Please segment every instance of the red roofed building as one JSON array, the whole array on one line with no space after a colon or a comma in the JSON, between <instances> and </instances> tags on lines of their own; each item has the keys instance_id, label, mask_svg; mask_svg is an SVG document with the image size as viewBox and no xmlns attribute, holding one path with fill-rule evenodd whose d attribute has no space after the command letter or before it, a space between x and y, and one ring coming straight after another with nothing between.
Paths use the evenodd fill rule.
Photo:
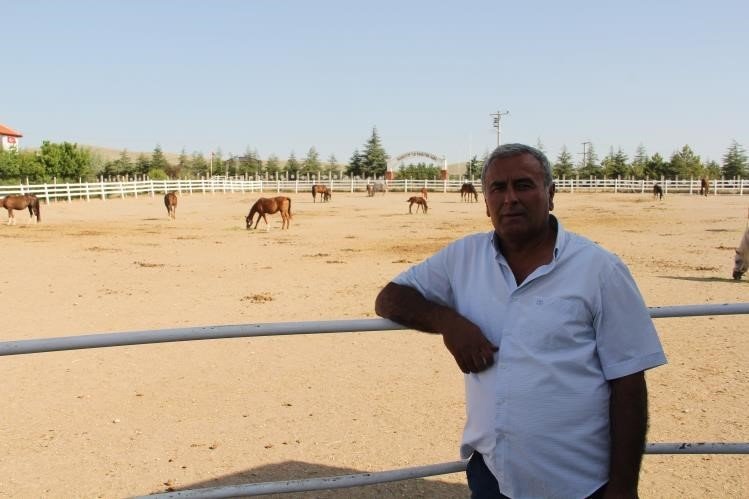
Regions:
<instances>
[{"instance_id":1,"label":"red roofed building","mask_svg":"<svg viewBox=\"0 0 749 499\"><path fill-rule=\"evenodd\" d=\"M4 150L8 150L17 149L19 145L19 139L23 136L20 133L10 128L0 124L0 149Z\"/></svg>"}]
</instances>

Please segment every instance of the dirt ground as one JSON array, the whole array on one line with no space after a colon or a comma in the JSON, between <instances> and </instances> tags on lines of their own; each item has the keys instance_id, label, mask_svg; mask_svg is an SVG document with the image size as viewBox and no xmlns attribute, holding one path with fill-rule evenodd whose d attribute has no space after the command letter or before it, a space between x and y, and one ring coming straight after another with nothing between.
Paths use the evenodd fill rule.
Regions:
<instances>
[{"instance_id":1,"label":"dirt ground","mask_svg":"<svg viewBox=\"0 0 749 499\"><path fill-rule=\"evenodd\" d=\"M0 410L0 497L116 498L182 489L397 469L457 460L464 412L462 375L438 337L407 330L198 341L0 357L3 400ZM0 243L6 248L2 272L2 341L180 327L375 317L372 304L379 289L397 273L463 234L491 229L482 203L461 203L457 193L430 193L428 214L408 215L407 194L392 192L370 198L363 193L334 193L331 203L315 203L307 192L293 195L291 230L280 231L280 217L274 214L271 230L246 231L243 218L258 193L181 195L175 221L168 220L161 196L42 204L42 224L26 225L27 213L18 213L18 226L0 225ZM650 195L558 193L555 212L568 229L581 233L620 255L630 267L649 306L749 302L749 280L731 280L733 251L745 226L749 197L672 195L655 202ZM749 316L656 319L669 364L648 372L651 419L648 442L749 442ZM644 459L640 491L643 498L749 497L749 457L733 455L648 455ZM468 497L463 473L382 485L293 495L297 497Z\"/></svg>"}]
</instances>

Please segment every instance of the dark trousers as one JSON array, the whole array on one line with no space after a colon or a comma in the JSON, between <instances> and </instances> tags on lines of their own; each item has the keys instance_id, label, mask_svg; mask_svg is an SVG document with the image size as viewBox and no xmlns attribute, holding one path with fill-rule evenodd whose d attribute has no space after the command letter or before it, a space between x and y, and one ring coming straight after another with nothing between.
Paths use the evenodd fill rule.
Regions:
<instances>
[{"instance_id":1,"label":"dark trousers","mask_svg":"<svg viewBox=\"0 0 749 499\"><path fill-rule=\"evenodd\" d=\"M468 462L466 471L468 483L471 493L471 499L511 499L504 495L500 492L498 482L486 465L481 454L475 451ZM605 484L586 499L599 499L603 497L606 486Z\"/></svg>"}]
</instances>

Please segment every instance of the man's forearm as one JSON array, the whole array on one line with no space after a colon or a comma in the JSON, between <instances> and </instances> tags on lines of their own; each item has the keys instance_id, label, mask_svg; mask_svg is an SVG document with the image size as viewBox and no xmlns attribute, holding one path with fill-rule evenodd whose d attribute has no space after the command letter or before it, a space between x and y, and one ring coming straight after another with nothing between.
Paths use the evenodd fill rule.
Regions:
<instances>
[{"instance_id":1,"label":"man's forearm","mask_svg":"<svg viewBox=\"0 0 749 499\"><path fill-rule=\"evenodd\" d=\"M438 326L444 319L444 315L453 312L449 308L430 301L423 297L416 289L390 282L379 293L375 302L375 311L378 315L413 329L431 333L439 333Z\"/></svg>"},{"instance_id":2,"label":"man's forearm","mask_svg":"<svg viewBox=\"0 0 749 499\"><path fill-rule=\"evenodd\" d=\"M611 381L610 419L611 429L611 451L610 478L606 493L632 497L637 497L637 490L642 456L644 451L647 428L647 390L643 371Z\"/></svg>"}]
</instances>

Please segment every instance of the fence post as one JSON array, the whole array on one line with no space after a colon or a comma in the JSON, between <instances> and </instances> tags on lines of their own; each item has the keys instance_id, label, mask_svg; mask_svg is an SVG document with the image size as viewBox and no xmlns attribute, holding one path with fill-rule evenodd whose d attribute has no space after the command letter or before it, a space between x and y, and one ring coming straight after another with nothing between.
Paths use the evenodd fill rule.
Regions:
<instances>
[{"instance_id":1,"label":"fence post","mask_svg":"<svg viewBox=\"0 0 749 499\"><path fill-rule=\"evenodd\" d=\"M48 204L50 203L49 199L49 195L48 186L45 182L44 186L45 202L45 204L49 205Z\"/></svg>"},{"instance_id":2,"label":"fence post","mask_svg":"<svg viewBox=\"0 0 749 499\"><path fill-rule=\"evenodd\" d=\"M90 200L89 185L88 181L85 185L86 201L89 202Z\"/></svg>"},{"instance_id":3,"label":"fence post","mask_svg":"<svg viewBox=\"0 0 749 499\"><path fill-rule=\"evenodd\" d=\"M100 178L100 182L101 196L102 201L105 201L106 199L105 189L104 184L104 179L103 174Z\"/></svg>"},{"instance_id":4,"label":"fence post","mask_svg":"<svg viewBox=\"0 0 749 499\"><path fill-rule=\"evenodd\" d=\"M72 201L71 196L70 184L68 183L66 183L67 198L68 202L70 202Z\"/></svg>"}]
</instances>

